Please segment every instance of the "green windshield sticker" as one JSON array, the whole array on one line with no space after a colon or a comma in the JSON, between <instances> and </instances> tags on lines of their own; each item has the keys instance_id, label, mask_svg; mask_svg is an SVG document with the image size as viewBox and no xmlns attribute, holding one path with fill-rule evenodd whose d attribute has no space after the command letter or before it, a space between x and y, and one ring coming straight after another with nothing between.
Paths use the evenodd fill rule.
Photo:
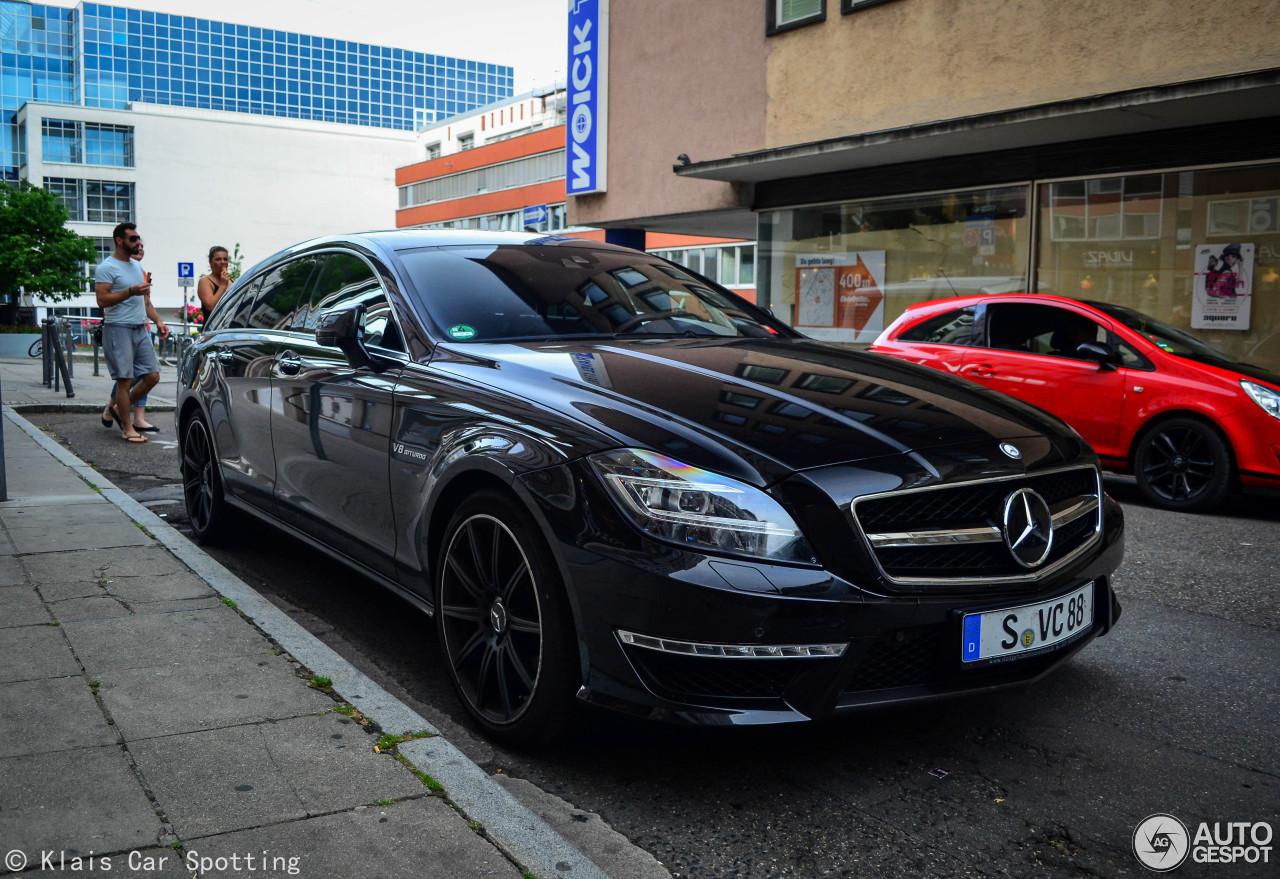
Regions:
<instances>
[{"instance_id":1,"label":"green windshield sticker","mask_svg":"<svg viewBox=\"0 0 1280 879\"><path fill-rule=\"evenodd\" d=\"M476 330L472 327L467 325L455 325L449 328L448 333L451 338L458 340L466 340L474 338L476 334Z\"/></svg>"}]
</instances>

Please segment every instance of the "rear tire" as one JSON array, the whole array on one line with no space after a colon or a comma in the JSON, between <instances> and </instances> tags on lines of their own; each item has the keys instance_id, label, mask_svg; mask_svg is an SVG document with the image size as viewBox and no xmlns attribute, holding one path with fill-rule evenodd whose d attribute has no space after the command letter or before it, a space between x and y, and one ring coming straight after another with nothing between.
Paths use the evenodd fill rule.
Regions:
<instances>
[{"instance_id":1,"label":"rear tire","mask_svg":"<svg viewBox=\"0 0 1280 879\"><path fill-rule=\"evenodd\" d=\"M1234 481L1234 458L1227 440L1209 423L1195 417L1175 417L1160 422L1144 432L1137 442L1134 458L1134 470L1140 492L1151 503L1167 509L1191 512L1205 512L1218 506L1230 495Z\"/></svg>"},{"instance_id":2,"label":"rear tire","mask_svg":"<svg viewBox=\"0 0 1280 879\"><path fill-rule=\"evenodd\" d=\"M181 469L184 499L193 535L200 544L215 543L226 534L229 510L224 498L218 463L209 428L202 415L197 414L190 418L183 432L181 444Z\"/></svg>"},{"instance_id":3,"label":"rear tire","mask_svg":"<svg viewBox=\"0 0 1280 879\"><path fill-rule=\"evenodd\" d=\"M481 491L467 499L453 514L442 541L435 576L436 620L440 641L454 688L471 718L489 738L508 744L530 746L544 745L559 737L573 712L573 697L579 678L572 621L560 577L535 522L513 497L494 491Z\"/></svg>"}]
</instances>

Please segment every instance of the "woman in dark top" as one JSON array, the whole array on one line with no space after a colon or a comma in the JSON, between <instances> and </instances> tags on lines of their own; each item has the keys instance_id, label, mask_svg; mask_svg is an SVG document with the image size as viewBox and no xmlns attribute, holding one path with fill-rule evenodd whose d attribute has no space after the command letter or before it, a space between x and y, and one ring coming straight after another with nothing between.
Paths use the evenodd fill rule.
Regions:
<instances>
[{"instance_id":1,"label":"woman in dark top","mask_svg":"<svg viewBox=\"0 0 1280 879\"><path fill-rule=\"evenodd\" d=\"M231 285L231 280L228 274L229 255L226 247L214 246L209 251L208 257L210 273L200 278L197 287L197 294L201 304L202 322L206 322L218 301Z\"/></svg>"}]
</instances>

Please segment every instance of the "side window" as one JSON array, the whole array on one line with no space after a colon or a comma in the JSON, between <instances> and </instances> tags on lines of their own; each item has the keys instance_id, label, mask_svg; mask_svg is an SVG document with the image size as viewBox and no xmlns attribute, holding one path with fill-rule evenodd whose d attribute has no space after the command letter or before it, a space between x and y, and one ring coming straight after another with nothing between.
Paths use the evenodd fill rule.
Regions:
<instances>
[{"instance_id":1,"label":"side window","mask_svg":"<svg viewBox=\"0 0 1280 879\"><path fill-rule=\"evenodd\" d=\"M1076 352L1079 345L1088 342L1107 344L1107 330L1095 321L1068 309L1049 305L1018 303L990 304L987 309L988 346L992 348L1082 360Z\"/></svg>"},{"instance_id":2,"label":"side window","mask_svg":"<svg viewBox=\"0 0 1280 879\"><path fill-rule=\"evenodd\" d=\"M901 333L900 340L907 341L954 345L968 345L972 342L974 322L974 308L955 309L929 319Z\"/></svg>"},{"instance_id":3,"label":"side window","mask_svg":"<svg viewBox=\"0 0 1280 879\"><path fill-rule=\"evenodd\" d=\"M253 309L257 294L260 287L261 278L256 278L240 290L234 301L227 303L229 307L225 309L219 309L221 316L226 316L225 327L229 329L245 329L248 325L248 318Z\"/></svg>"},{"instance_id":4,"label":"side window","mask_svg":"<svg viewBox=\"0 0 1280 879\"><path fill-rule=\"evenodd\" d=\"M309 302L309 282L317 266L324 258L319 256L308 256L292 260L274 269L265 276L254 307L248 319L250 327L260 329L288 329L300 326L305 318Z\"/></svg>"},{"instance_id":5,"label":"side window","mask_svg":"<svg viewBox=\"0 0 1280 879\"><path fill-rule=\"evenodd\" d=\"M366 307L364 326L366 344L403 352L404 347L398 327L392 315L392 310L380 283L372 269L361 258L345 253L332 253L328 258L320 272L312 296L312 304L305 323L312 330L319 317L330 309L354 302L363 302Z\"/></svg>"}]
</instances>

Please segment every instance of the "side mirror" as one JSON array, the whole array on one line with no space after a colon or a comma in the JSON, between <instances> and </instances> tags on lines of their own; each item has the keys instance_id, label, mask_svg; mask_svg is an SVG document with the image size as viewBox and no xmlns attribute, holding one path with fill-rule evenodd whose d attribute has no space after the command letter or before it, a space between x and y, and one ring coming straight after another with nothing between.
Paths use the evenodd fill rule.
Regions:
<instances>
[{"instance_id":1,"label":"side mirror","mask_svg":"<svg viewBox=\"0 0 1280 879\"><path fill-rule=\"evenodd\" d=\"M381 372L385 367L369 353L365 345L363 327L366 307L362 301L339 306L322 314L317 321L315 332L317 343L323 346L336 347L342 351L352 368L368 367L377 372Z\"/></svg>"},{"instance_id":2,"label":"side mirror","mask_svg":"<svg viewBox=\"0 0 1280 879\"><path fill-rule=\"evenodd\" d=\"M1097 362L1101 371L1113 371L1118 368L1108 347L1095 342L1079 344L1076 352L1079 357Z\"/></svg>"}]
</instances>

